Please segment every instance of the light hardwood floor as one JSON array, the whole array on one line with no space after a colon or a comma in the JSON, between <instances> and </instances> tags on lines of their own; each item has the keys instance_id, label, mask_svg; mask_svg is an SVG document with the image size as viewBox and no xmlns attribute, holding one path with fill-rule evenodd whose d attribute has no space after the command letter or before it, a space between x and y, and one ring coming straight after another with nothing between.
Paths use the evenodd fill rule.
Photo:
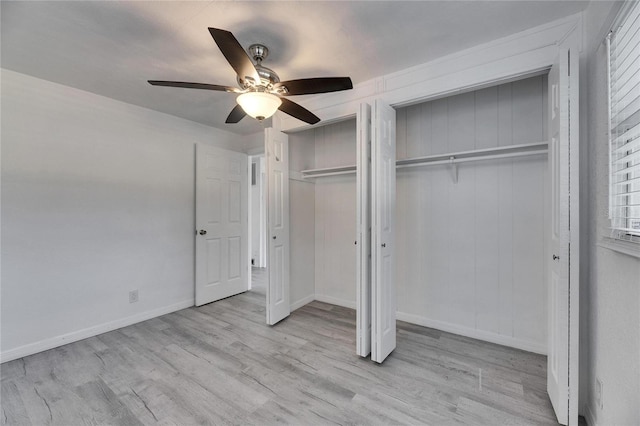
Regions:
<instances>
[{"instance_id":1,"label":"light hardwood floor","mask_svg":"<svg viewBox=\"0 0 640 426\"><path fill-rule=\"evenodd\" d=\"M355 355L355 314L353 310L314 301L296 311L287 319L273 327L265 325L264 288L258 286L252 291L198 308L190 308L48 351L0 365L2 425L153 424L249 424L264 425L282 423L299 425L314 424L427 424L440 425L461 424L484 425L557 424L545 391L546 363L545 357L398 321L398 347L381 366Z\"/></svg>"}]
</instances>

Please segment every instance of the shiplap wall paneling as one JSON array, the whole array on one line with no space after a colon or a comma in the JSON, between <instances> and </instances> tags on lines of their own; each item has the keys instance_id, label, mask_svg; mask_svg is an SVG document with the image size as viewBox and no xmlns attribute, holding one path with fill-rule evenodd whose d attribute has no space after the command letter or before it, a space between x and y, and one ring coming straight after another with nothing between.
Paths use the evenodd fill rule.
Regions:
<instances>
[{"instance_id":1,"label":"shiplap wall paneling","mask_svg":"<svg viewBox=\"0 0 640 426\"><path fill-rule=\"evenodd\" d=\"M316 299L351 307L355 307L356 252L354 246L356 235L356 183L355 174L332 176L315 179L315 214L316 256L315 279ZM315 168L321 168L345 165L352 165L356 163L356 120L348 120L319 128L312 131L315 139Z\"/></svg>"},{"instance_id":2,"label":"shiplap wall paneling","mask_svg":"<svg viewBox=\"0 0 640 426\"><path fill-rule=\"evenodd\" d=\"M545 198L546 156L535 156L460 164L458 183L454 183L446 165L398 170L398 269L398 310L403 318L420 323L542 352L546 346L545 232L546 218ZM544 141L546 137L546 75L403 108L398 110L398 159L402 158Z\"/></svg>"},{"instance_id":3,"label":"shiplap wall paneling","mask_svg":"<svg viewBox=\"0 0 640 426\"><path fill-rule=\"evenodd\" d=\"M545 229L546 225L546 156L530 156L460 164L458 184L453 182L450 171L445 165L397 169L397 289L399 318L413 322L539 352L546 351ZM397 113L397 158L401 159L452 152L546 141L546 75L531 78L399 109ZM350 307L355 305L355 174L315 178L315 293L317 299ZM322 168L355 164L355 121L346 121L295 134L314 143L314 164L304 163L305 168Z\"/></svg>"},{"instance_id":4,"label":"shiplap wall paneling","mask_svg":"<svg viewBox=\"0 0 640 426\"><path fill-rule=\"evenodd\" d=\"M290 293L291 310L294 310L313 300L315 296L315 187L313 180L302 180L296 172L312 168L315 163L315 140L312 132L302 132L289 135L289 155L290 177L289 183L290 199Z\"/></svg>"}]
</instances>

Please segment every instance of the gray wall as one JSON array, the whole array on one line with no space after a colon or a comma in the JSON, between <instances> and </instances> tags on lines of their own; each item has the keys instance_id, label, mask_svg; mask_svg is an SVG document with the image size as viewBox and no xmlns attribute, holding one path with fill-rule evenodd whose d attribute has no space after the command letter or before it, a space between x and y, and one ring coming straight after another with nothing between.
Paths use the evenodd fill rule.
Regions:
<instances>
[{"instance_id":1,"label":"gray wall","mask_svg":"<svg viewBox=\"0 0 640 426\"><path fill-rule=\"evenodd\" d=\"M609 221L607 217L608 199L607 79L606 74L607 55L603 42L619 5L612 2L592 2L585 13L585 43L583 51L584 60L582 65L581 116L583 132L581 147L584 152L582 190L583 207L581 220L585 227L582 237L582 291L583 295L581 307L581 410L593 422L599 425L640 425L640 259L616 252L598 245L608 233ZM598 378L603 384L602 409L596 402L595 382Z\"/></svg>"},{"instance_id":2,"label":"gray wall","mask_svg":"<svg viewBox=\"0 0 640 426\"><path fill-rule=\"evenodd\" d=\"M194 143L201 142L232 149L238 140L233 135L185 120L10 71L2 70L2 265L1 346L3 361L9 353L20 356L192 305L194 295ZM127 294L134 289L139 289L139 301L130 305Z\"/></svg>"}]
</instances>

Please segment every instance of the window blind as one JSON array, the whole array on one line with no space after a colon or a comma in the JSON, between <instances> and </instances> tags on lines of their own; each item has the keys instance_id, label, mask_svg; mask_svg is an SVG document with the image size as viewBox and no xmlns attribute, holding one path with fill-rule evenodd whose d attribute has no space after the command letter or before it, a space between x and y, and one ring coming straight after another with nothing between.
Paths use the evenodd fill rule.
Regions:
<instances>
[{"instance_id":1,"label":"window blind","mask_svg":"<svg viewBox=\"0 0 640 426\"><path fill-rule=\"evenodd\" d=\"M620 25L608 35L607 42L609 57L609 112L610 118L609 159L610 166L609 187L609 214L613 238L640 241L640 2L631 2L625 11Z\"/></svg>"}]
</instances>

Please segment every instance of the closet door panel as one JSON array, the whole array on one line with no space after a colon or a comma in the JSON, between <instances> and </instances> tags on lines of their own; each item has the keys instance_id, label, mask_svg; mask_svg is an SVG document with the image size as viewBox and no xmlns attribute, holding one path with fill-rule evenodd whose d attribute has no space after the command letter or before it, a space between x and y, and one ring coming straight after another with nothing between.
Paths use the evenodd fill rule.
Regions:
<instances>
[{"instance_id":1,"label":"closet door panel","mask_svg":"<svg viewBox=\"0 0 640 426\"><path fill-rule=\"evenodd\" d=\"M266 288L266 321L268 325L273 325L290 315L290 258L289 205L289 169L288 136L269 127L265 131L265 144L267 179L267 244L268 272L269 278Z\"/></svg>"},{"instance_id":2,"label":"closet door panel","mask_svg":"<svg viewBox=\"0 0 640 426\"><path fill-rule=\"evenodd\" d=\"M373 361L380 363L396 348L396 316L395 245L396 183L396 143L395 127L396 123L395 110L381 101L375 100L372 117L372 207L372 348L371 357Z\"/></svg>"},{"instance_id":3,"label":"closet door panel","mask_svg":"<svg viewBox=\"0 0 640 426\"><path fill-rule=\"evenodd\" d=\"M356 302L356 350L358 355L365 357L371 353L372 329L372 323L371 312L372 308L371 287L371 191L371 108L370 104L362 103L359 108L357 119L357 136L356 190L357 194L356 219Z\"/></svg>"}]
</instances>

